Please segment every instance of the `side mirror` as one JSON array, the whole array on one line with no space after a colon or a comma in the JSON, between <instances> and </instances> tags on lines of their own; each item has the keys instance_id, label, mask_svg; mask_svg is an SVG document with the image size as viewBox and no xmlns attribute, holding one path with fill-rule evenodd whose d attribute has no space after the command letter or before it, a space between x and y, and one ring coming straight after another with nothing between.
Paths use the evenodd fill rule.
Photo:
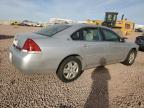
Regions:
<instances>
[{"instance_id":1,"label":"side mirror","mask_svg":"<svg viewBox=\"0 0 144 108\"><path fill-rule=\"evenodd\" d=\"M126 42L124 41L129 38L126 37L121 37L120 40L122 42Z\"/></svg>"}]
</instances>

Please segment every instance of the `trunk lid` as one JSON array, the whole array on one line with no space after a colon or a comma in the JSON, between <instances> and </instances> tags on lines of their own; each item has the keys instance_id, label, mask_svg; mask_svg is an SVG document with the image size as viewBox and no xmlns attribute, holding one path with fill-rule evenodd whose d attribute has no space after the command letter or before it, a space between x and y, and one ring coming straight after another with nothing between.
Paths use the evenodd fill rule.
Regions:
<instances>
[{"instance_id":1,"label":"trunk lid","mask_svg":"<svg viewBox=\"0 0 144 108\"><path fill-rule=\"evenodd\" d=\"M32 40L37 39L41 39L48 38L48 36L44 36L39 34L33 33L25 33L21 34L16 34L14 38L13 44L18 47L21 48L22 48L24 44L27 39L34 39Z\"/></svg>"}]
</instances>

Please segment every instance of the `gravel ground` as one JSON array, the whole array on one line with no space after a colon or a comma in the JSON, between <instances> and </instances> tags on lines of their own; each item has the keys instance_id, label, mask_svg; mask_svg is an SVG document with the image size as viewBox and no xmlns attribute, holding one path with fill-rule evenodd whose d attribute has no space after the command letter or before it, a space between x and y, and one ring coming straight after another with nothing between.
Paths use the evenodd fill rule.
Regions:
<instances>
[{"instance_id":1,"label":"gravel ground","mask_svg":"<svg viewBox=\"0 0 144 108\"><path fill-rule=\"evenodd\" d=\"M6 26L0 25L0 108L144 108L144 52L139 52L135 62L132 66L125 66L119 63L111 65L106 66L105 68L101 68L91 69L84 71L82 75L76 81L69 83L64 83L60 81L57 77L55 73L50 73L41 75L35 74L27 75L21 72L14 67L8 60L8 47L12 44L13 35L18 32L34 31L41 28L24 27L20 27ZM135 33L131 36L128 37L131 42L139 34Z\"/></svg>"}]
</instances>

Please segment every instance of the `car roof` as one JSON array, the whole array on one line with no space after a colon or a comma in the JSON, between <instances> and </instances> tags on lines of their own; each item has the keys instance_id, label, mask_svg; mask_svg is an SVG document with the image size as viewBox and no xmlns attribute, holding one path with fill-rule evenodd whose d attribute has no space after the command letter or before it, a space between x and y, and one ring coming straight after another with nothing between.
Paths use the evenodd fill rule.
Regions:
<instances>
[{"instance_id":1,"label":"car roof","mask_svg":"<svg viewBox=\"0 0 144 108\"><path fill-rule=\"evenodd\" d=\"M105 26L101 26L92 24L81 23L79 24L76 23L72 24L68 24L75 27L88 27L86 26L93 27L103 27Z\"/></svg>"},{"instance_id":2,"label":"car roof","mask_svg":"<svg viewBox=\"0 0 144 108\"><path fill-rule=\"evenodd\" d=\"M82 28L93 27L99 27L108 29L113 31L113 30L107 27L97 25L91 24L79 24L75 23L77 24L60 24L63 25L69 25L71 26L66 29L62 31L57 33L56 35L55 33L55 37L59 38L63 38L61 39L65 38L66 39L76 31Z\"/></svg>"},{"instance_id":3,"label":"car roof","mask_svg":"<svg viewBox=\"0 0 144 108\"><path fill-rule=\"evenodd\" d=\"M72 27L77 28L90 27L98 27L108 29L114 31L112 29L105 26L98 25L90 24L82 23L78 24L77 23L73 24L68 24Z\"/></svg>"}]
</instances>

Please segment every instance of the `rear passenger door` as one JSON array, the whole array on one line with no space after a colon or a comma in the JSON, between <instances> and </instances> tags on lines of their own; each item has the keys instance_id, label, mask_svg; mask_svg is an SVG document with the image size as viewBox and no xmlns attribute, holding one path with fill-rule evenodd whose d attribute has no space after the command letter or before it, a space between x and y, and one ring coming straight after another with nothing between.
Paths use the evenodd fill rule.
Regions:
<instances>
[{"instance_id":1,"label":"rear passenger door","mask_svg":"<svg viewBox=\"0 0 144 108\"><path fill-rule=\"evenodd\" d=\"M77 41L79 40L82 46L81 47L82 50L84 54L85 59L84 57L85 62L87 65L87 67L93 67L97 65L99 65L103 62L101 62L102 58L104 60L105 57L106 59L106 53L108 49L108 47L102 40L102 36L99 30L99 28L92 28L86 27L88 28L84 28L78 31L72 36L73 40L77 40ZM77 35L79 36L76 36Z\"/></svg>"}]
</instances>

